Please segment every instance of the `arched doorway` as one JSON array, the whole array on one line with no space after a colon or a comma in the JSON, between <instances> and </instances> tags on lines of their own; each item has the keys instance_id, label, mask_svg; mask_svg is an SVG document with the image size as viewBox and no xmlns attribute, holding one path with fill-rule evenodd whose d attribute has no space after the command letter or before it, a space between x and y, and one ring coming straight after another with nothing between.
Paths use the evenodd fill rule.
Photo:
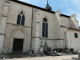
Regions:
<instances>
[{"instance_id":1,"label":"arched doorway","mask_svg":"<svg viewBox=\"0 0 80 60\"><path fill-rule=\"evenodd\" d=\"M13 48L12 52L23 52L23 45L24 39L14 39L13 44Z\"/></svg>"},{"instance_id":2,"label":"arched doorway","mask_svg":"<svg viewBox=\"0 0 80 60\"><path fill-rule=\"evenodd\" d=\"M8 52L10 53L15 52L27 52L27 33L25 29L21 27L16 27L18 28L15 28L12 32L10 41L9 48Z\"/></svg>"}]
</instances>

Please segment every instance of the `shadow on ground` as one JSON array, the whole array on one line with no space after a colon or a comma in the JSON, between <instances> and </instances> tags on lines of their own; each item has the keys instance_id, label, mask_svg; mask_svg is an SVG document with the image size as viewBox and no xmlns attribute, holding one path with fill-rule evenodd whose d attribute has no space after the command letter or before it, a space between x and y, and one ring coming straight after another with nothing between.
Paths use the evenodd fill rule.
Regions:
<instances>
[{"instance_id":1,"label":"shadow on ground","mask_svg":"<svg viewBox=\"0 0 80 60\"><path fill-rule=\"evenodd\" d=\"M0 54L0 59L4 59L2 58L9 59L20 58L24 58L24 57L28 58L35 57L42 57L47 55L41 54L43 55L38 54L34 54L22 53L9 53L7 54Z\"/></svg>"}]
</instances>

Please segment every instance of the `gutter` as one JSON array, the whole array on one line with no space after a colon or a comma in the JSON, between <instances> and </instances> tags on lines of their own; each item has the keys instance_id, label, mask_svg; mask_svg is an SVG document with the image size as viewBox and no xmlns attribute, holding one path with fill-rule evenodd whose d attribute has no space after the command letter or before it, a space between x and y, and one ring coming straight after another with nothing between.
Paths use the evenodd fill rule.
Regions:
<instances>
[{"instance_id":1,"label":"gutter","mask_svg":"<svg viewBox=\"0 0 80 60\"><path fill-rule=\"evenodd\" d=\"M66 47L66 34L68 30L68 29L64 32L65 40L65 49Z\"/></svg>"},{"instance_id":2,"label":"gutter","mask_svg":"<svg viewBox=\"0 0 80 60\"><path fill-rule=\"evenodd\" d=\"M33 6L32 8L32 16L31 27L31 40L30 47L30 51L32 48L32 36L33 24Z\"/></svg>"}]
</instances>

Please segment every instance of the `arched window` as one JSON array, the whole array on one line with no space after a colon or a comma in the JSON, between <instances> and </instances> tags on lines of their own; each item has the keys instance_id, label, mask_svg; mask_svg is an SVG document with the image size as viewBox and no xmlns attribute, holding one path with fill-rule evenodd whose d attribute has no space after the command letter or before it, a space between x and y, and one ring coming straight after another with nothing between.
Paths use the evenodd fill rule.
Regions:
<instances>
[{"instance_id":1,"label":"arched window","mask_svg":"<svg viewBox=\"0 0 80 60\"><path fill-rule=\"evenodd\" d=\"M42 37L48 37L48 25L47 18L43 18L42 29Z\"/></svg>"},{"instance_id":2,"label":"arched window","mask_svg":"<svg viewBox=\"0 0 80 60\"><path fill-rule=\"evenodd\" d=\"M20 25L24 25L25 21L25 16L23 12L24 11L21 11L18 16L17 19L17 24Z\"/></svg>"}]
</instances>

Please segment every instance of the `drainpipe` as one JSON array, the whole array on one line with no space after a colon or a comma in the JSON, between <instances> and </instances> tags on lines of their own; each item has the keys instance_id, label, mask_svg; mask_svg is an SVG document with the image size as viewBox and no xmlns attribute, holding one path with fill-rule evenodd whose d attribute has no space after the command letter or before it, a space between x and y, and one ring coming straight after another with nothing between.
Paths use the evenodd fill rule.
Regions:
<instances>
[{"instance_id":1,"label":"drainpipe","mask_svg":"<svg viewBox=\"0 0 80 60\"><path fill-rule=\"evenodd\" d=\"M64 32L65 40L65 49L66 47L66 33L68 30L68 29Z\"/></svg>"},{"instance_id":2,"label":"drainpipe","mask_svg":"<svg viewBox=\"0 0 80 60\"><path fill-rule=\"evenodd\" d=\"M32 48L32 36L33 24L33 6L32 8L32 16L31 27L31 40L30 47L30 51Z\"/></svg>"}]
</instances>

